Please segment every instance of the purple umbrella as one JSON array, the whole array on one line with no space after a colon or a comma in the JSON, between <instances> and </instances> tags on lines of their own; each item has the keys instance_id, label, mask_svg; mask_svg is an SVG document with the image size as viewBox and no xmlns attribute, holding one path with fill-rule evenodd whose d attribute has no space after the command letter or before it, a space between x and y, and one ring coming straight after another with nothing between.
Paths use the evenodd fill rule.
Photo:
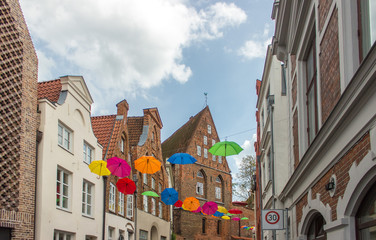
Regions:
<instances>
[{"instance_id":1,"label":"purple umbrella","mask_svg":"<svg viewBox=\"0 0 376 240\"><path fill-rule=\"evenodd\" d=\"M211 202L206 202L202 207L202 212L209 215L213 214L218 210L218 206L215 202L209 201Z\"/></svg>"},{"instance_id":2,"label":"purple umbrella","mask_svg":"<svg viewBox=\"0 0 376 240\"><path fill-rule=\"evenodd\" d=\"M107 159L107 167L113 175L117 176L122 178L130 175L131 169L131 168L127 162L123 159L117 157L114 157Z\"/></svg>"},{"instance_id":3,"label":"purple umbrella","mask_svg":"<svg viewBox=\"0 0 376 240\"><path fill-rule=\"evenodd\" d=\"M195 210L191 212L197 213L200 212L201 212L201 207L199 207Z\"/></svg>"}]
</instances>

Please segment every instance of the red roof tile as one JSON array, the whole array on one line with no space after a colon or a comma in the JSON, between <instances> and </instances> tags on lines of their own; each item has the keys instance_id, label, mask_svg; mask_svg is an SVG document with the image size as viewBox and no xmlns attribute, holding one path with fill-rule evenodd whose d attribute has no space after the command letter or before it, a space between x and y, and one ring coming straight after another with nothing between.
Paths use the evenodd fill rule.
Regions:
<instances>
[{"instance_id":1,"label":"red roof tile","mask_svg":"<svg viewBox=\"0 0 376 240\"><path fill-rule=\"evenodd\" d=\"M104 157L110 140L112 131L113 131L116 118L116 115L109 115L107 116L99 116L91 117L91 119L93 131L98 140L98 141L103 147L103 157Z\"/></svg>"},{"instance_id":2,"label":"red roof tile","mask_svg":"<svg viewBox=\"0 0 376 240\"><path fill-rule=\"evenodd\" d=\"M60 79L58 79L56 80L47 81L43 82L38 82L38 99L42 99L45 98L52 102L57 102L59 98L62 87L62 85Z\"/></svg>"},{"instance_id":3,"label":"red roof tile","mask_svg":"<svg viewBox=\"0 0 376 240\"><path fill-rule=\"evenodd\" d=\"M135 146L138 144L141 133L142 135L143 127L143 117L129 117L127 118L128 122L128 126L129 142L130 146Z\"/></svg>"}]
</instances>

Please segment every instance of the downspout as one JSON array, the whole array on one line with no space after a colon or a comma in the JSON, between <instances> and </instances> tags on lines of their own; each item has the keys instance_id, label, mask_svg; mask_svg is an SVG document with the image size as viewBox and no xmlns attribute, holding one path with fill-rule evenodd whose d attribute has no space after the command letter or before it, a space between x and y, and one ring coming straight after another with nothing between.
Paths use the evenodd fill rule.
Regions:
<instances>
[{"instance_id":1,"label":"downspout","mask_svg":"<svg viewBox=\"0 0 376 240\"><path fill-rule=\"evenodd\" d=\"M37 213L36 209L37 201L37 178L38 162L38 158L39 150L38 152L39 145L42 139L43 135L43 134L41 131L37 130L36 137L36 149L35 166L35 185L34 192L35 190L34 203L34 224L33 228L34 234L34 239L36 239L36 217Z\"/></svg>"},{"instance_id":2,"label":"downspout","mask_svg":"<svg viewBox=\"0 0 376 240\"><path fill-rule=\"evenodd\" d=\"M272 171L272 206L274 210L275 208L275 175L274 168L275 170L274 163L274 135L273 118L273 114L274 106L273 108L274 100L274 95L269 95L268 97L268 101L271 127L271 154L270 158ZM273 230L273 240L276 240L276 230Z\"/></svg>"},{"instance_id":3,"label":"downspout","mask_svg":"<svg viewBox=\"0 0 376 240\"><path fill-rule=\"evenodd\" d=\"M260 213L260 218L261 220L263 206L262 203L262 190L261 173L261 163L260 156L257 156L258 169L259 175L259 197ZM260 230L261 236L261 240L263 240L263 235L262 222L262 220L260 224L261 228Z\"/></svg>"}]
</instances>

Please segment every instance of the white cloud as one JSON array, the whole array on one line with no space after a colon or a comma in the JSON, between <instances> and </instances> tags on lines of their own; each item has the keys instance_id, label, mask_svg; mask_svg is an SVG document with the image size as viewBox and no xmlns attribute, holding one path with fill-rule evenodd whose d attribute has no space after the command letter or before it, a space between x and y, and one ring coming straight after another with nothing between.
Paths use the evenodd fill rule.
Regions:
<instances>
[{"instance_id":1,"label":"white cloud","mask_svg":"<svg viewBox=\"0 0 376 240\"><path fill-rule=\"evenodd\" d=\"M260 37L260 35L256 35L250 40L246 41L243 45L238 51L238 55L242 56L245 58L250 60L256 58L264 58L266 55L267 46L272 43L271 42L272 38L269 35L269 26L267 23L264 28L263 33Z\"/></svg>"},{"instance_id":2,"label":"white cloud","mask_svg":"<svg viewBox=\"0 0 376 240\"><path fill-rule=\"evenodd\" d=\"M254 134L251 140L245 140L243 144L241 146L243 149L244 150L237 155L231 156L233 161L234 161L237 167L238 168L239 168L243 157L245 157L248 155L255 155L254 147L255 137L256 134Z\"/></svg>"},{"instance_id":3,"label":"white cloud","mask_svg":"<svg viewBox=\"0 0 376 240\"><path fill-rule=\"evenodd\" d=\"M198 10L188 6L185 0L140 0L136 1L128 0L21 0L23 11L31 33L35 42L40 62L40 79L46 79L51 78L53 67L74 67L66 70L66 74L72 74L73 68L76 74L82 74L89 83L91 91L103 95L122 95L141 89L146 89L158 85L164 80L172 78L181 83L187 82L193 73L190 67L184 64L182 50L196 41L208 40L222 37L225 29L229 27L234 27L246 21L246 13L234 4L230 4L218 2L204 9ZM54 60L56 56L61 62Z\"/></svg>"}]
</instances>

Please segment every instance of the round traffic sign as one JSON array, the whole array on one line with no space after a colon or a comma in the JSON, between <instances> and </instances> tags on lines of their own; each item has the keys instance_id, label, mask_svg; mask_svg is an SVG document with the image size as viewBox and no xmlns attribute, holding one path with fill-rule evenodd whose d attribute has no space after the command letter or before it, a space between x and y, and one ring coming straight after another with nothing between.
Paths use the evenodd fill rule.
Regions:
<instances>
[{"instance_id":1,"label":"round traffic sign","mask_svg":"<svg viewBox=\"0 0 376 240\"><path fill-rule=\"evenodd\" d=\"M275 211L269 211L265 216L265 218L266 222L270 224L274 224L278 223L280 219L280 215Z\"/></svg>"}]
</instances>

